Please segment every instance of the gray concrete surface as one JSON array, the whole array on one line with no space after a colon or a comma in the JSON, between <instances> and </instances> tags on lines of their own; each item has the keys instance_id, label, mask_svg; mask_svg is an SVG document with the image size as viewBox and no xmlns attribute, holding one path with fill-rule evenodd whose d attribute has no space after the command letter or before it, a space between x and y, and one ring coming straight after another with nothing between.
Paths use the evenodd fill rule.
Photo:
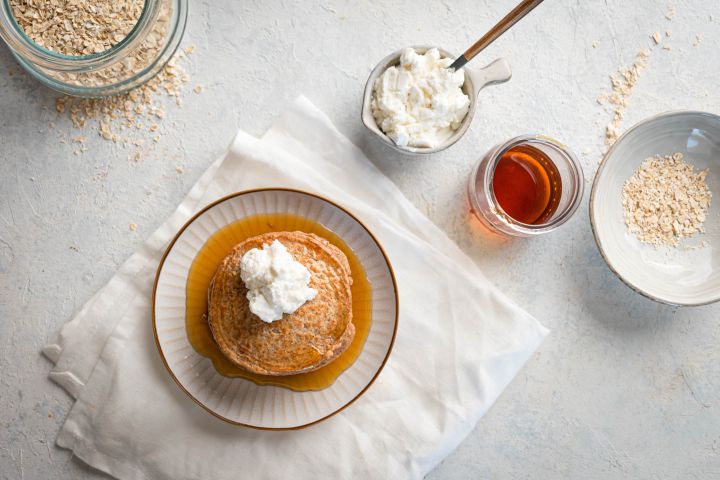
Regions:
<instances>
[{"instance_id":1,"label":"gray concrete surface","mask_svg":"<svg viewBox=\"0 0 720 480\"><path fill-rule=\"evenodd\" d=\"M437 44L459 53L514 4L515 0L311 2L192 0L190 21L184 45L196 45L190 64L191 84L208 87L199 95L186 91L184 108L169 106L159 143L150 142L140 162L129 161L127 152L91 133L76 131L54 112L54 94L21 74L7 49L0 46L0 477L12 479L83 479L106 478L54 446L54 437L70 405L69 397L45 377L50 366L38 351L163 220L211 161L221 154L238 127L260 135L289 102L302 92L328 114L343 132L364 149L416 205L453 238L504 291L553 330L548 340L463 444L428 477L435 479L494 478L576 478L701 479L720 478L720 305L681 309L660 305L634 294L612 275L596 251L588 223L587 200L573 220L558 232L536 239L498 241L481 236L469 221L463 188L472 165L492 144L521 133L542 132L564 140L581 158L589 185L599 159L604 127L612 115L594 100L608 87L608 74L629 63L641 48L652 48L649 64L630 100L624 127L659 111L686 108L720 112L720 6L716 0L676 0L674 19L665 19L665 0L548 1L473 62L477 64L507 56L515 72L511 82L482 92L478 114L467 137L449 151L423 159L401 157L365 134L358 117L363 84L371 67L389 51L410 44ZM85 133L89 151L79 156L59 139ZM671 29L670 50L652 46L651 33Z\"/></svg>"}]
</instances>

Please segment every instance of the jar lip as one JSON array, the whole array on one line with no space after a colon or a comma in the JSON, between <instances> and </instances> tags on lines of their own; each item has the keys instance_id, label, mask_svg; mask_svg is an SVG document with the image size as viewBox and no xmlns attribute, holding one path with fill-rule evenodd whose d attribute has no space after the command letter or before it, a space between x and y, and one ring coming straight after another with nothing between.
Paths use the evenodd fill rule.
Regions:
<instances>
[{"instance_id":1,"label":"jar lip","mask_svg":"<svg viewBox=\"0 0 720 480\"><path fill-rule=\"evenodd\" d=\"M487 202L495 209L509 226L529 235L543 233L553 230L567 221L572 216L579 206L584 190L584 179L581 166L574 154L562 143L550 137L538 134L516 136L496 147L491 154L491 161L487 163L484 189ZM492 185L496 166L503 155L512 148L525 143L546 145L561 154L570 164L575 184L570 201L564 211L551 221L540 224L529 224L518 221L513 218L503 210L496 198Z\"/></svg>"},{"instance_id":2,"label":"jar lip","mask_svg":"<svg viewBox=\"0 0 720 480\"><path fill-rule=\"evenodd\" d=\"M186 28L188 13L188 0L172 0L172 13L170 19L170 29L167 36L168 40L161 49L156 58L147 67L120 81L104 85L90 86L82 86L62 82L51 76L44 74L43 70L20 55L16 52L12 52L17 61L26 69L31 76L47 87L63 94L87 98L98 98L122 94L144 83L153 77L172 59L179 48Z\"/></svg>"},{"instance_id":3,"label":"jar lip","mask_svg":"<svg viewBox=\"0 0 720 480\"><path fill-rule=\"evenodd\" d=\"M127 35L119 42L108 49L101 52L85 55L67 55L46 48L40 45L27 35L15 18L9 0L2 0L5 19L4 24L12 27L12 32L6 32L14 41L16 47L20 44L37 64L47 67L71 71L78 68L103 67L118 60L123 57L125 50L134 49L144 38L139 34L152 26L155 18L159 12L160 1L156 0L144 0L143 9L136 23ZM0 23L0 33L3 33L3 25Z\"/></svg>"}]
</instances>

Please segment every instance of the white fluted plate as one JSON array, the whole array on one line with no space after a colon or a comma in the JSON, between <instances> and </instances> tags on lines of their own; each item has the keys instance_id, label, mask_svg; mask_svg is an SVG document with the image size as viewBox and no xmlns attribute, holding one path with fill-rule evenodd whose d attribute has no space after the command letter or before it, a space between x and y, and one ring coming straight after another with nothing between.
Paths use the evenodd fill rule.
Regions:
<instances>
[{"instance_id":1,"label":"white fluted plate","mask_svg":"<svg viewBox=\"0 0 720 480\"><path fill-rule=\"evenodd\" d=\"M702 305L720 300L720 117L708 112L678 111L661 114L645 120L632 127L619 138L604 158L595 176L590 203L590 218L596 242L603 257L616 275L634 290L654 300L674 305ZM667 155L681 152L686 160L698 171L707 169L709 173L706 180L714 197L705 222L706 233L682 240L679 248L663 247L658 248L639 242L633 234L629 233L625 224L621 197L623 185L646 158L656 155Z\"/></svg>"},{"instance_id":2,"label":"white fluted plate","mask_svg":"<svg viewBox=\"0 0 720 480\"><path fill-rule=\"evenodd\" d=\"M396 284L390 264L379 243L364 225L348 212L328 200L312 194L288 189L260 189L230 195L206 207L187 222L170 244L158 268L153 298L153 323L158 350L168 371L179 387L198 404L217 417L230 423L264 429L297 429L319 422L342 410L363 394L379 374L389 357L397 326L398 309ZM341 237L360 259L372 288L372 323L362 351L354 363L339 376L331 386L319 391L297 391L269 385L259 385L246 379L225 377L216 371L210 359L198 354L190 344L187 336L185 314L187 277L194 259L209 237L222 228L249 215L287 213L302 216L321 224Z\"/></svg>"}]
</instances>

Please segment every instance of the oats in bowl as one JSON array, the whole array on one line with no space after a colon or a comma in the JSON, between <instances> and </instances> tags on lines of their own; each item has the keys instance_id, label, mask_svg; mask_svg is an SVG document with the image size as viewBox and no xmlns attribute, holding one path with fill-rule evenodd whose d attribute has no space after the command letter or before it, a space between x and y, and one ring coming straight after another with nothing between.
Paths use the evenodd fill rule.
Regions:
<instances>
[{"instance_id":1,"label":"oats in bowl","mask_svg":"<svg viewBox=\"0 0 720 480\"><path fill-rule=\"evenodd\" d=\"M673 305L696 306L720 301L720 220L718 206L711 203L711 193L720 188L720 116L708 112L690 111L675 111L652 116L629 128L613 145L605 156L595 176L590 198L590 222L599 251L613 273L634 290L654 300Z\"/></svg>"},{"instance_id":2,"label":"oats in bowl","mask_svg":"<svg viewBox=\"0 0 720 480\"><path fill-rule=\"evenodd\" d=\"M677 247L681 238L690 237L698 233L704 233L704 225L712 195L706 182L707 170L696 172L693 166L685 162L682 153L663 156L658 155L646 159L625 183L622 192L622 199L625 222L628 228L641 242L666 246Z\"/></svg>"}]
</instances>

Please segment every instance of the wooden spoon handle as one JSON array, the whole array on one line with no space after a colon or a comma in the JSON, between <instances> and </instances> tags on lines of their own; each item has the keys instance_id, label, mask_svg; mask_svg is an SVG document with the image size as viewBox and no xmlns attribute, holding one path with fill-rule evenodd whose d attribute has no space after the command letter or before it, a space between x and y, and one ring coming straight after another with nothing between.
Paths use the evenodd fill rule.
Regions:
<instances>
[{"instance_id":1,"label":"wooden spoon handle","mask_svg":"<svg viewBox=\"0 0 720 480\"><path fill-rule=\"evenodd\" d=\"M469 61L493 42L526 15L541 3L544 0L523 0L510 12L482 37L468 49L452 64L450 68L458 69L465 65Z\"/></svg>"}]
</instances>

